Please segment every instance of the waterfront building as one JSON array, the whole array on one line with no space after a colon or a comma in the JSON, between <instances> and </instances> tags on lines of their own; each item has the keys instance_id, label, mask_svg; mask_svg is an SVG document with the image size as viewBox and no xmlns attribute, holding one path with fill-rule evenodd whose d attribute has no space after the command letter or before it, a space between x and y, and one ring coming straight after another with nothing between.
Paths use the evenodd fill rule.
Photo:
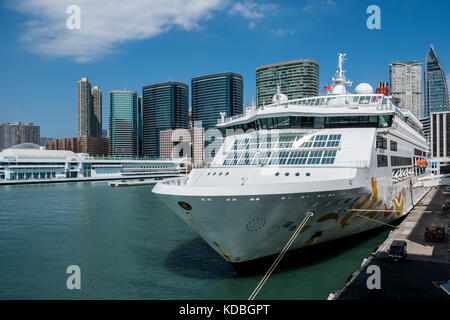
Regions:
<instances>
[{"instance_id":1,"label":"waterfront building","mask_svg":"<svg viewBox=\"0 0 450 320\"><path fill-rule=\"evenodd\" d=\"M88 78L82 78L78 83L78 137L101 137L102 133L102 92L98 86L94 86L91 90L91 84L88 80Z\"/></svg>"},{"instance_id":2,"label":"waterfront building","mask_svg":"<svg viewBox=\"0 0 450 320\"><path fill-rule=\"evenodd\" d=\"M110 155L117 156L138 156L139 154L138 103L138 93L134 91L118 90L109 91L110 99L110 109L109 138Z\"/></svg>"},{"instance_id":3,"label":"waterfront building","mask_svg":"<svg viewBox=\"0 0 450 320\"><path fill-rule=\"evenodd\" d=\"M82 137L78 138L77 145L78 145L77 149L79 153L83 153L92 156L109 156L109 138L93 137Z\"/></svg>"},{"instance_id":4,"label":"waterfront building","mask_svg":"<svg viewBox=\"0 0 450 320\"><path fill-rule=\"evenodd\" d=\"M54 139L46 141L45 150L60 150L71 151L75 153L83 153L87 154L91 156L108 156L109 152L109 141L107 138L91 137L83 137L79 138L70 138Z\"/></svg>"},{"instance_id":5,"label":"waterfront building","mask_svg":"<svg viewBox=\"0 0 450 320\"><path fill-rule=\"evenodd\" d=\"M280 86L282 92L290 99L297 99L306 97L317 96L319 93L319 63L314 60L304 59L266 65L256 68L256 75L257 101L257 106L268 105L272 103L272 99L277 92L277 86Z\"/></svg>"},{"instance_id":6,"label":"waterfront building","mask_svg":"<svg viewBox=\"0 0 450 320\"><path fill-rule=\"evenodd\" d=\"M45 149L48 150L60 150L71 151L75 153L78 153L78 139L76 138L64 138L60 139L53 139L46 141L45 145Z\"/></svg>"},{"instance_id":7,"label":"waterfront building","mask_svg":"<svg viewBox=\"0 0 450 320\"><path fill-rule=\"evenodd\" d=\"M393 98L398 99L400 108L410 110L418 118L422 116L422 68L420 63L416 62L392 62L390 65L390 91Z\"/></svg>"},{"instance_id":8,"label":"waterfront building","mask_svg":"<svg viewBox=\"0 0 450 320\"><path fill-rule=\"evenodd\" d=\"M143 87L142 101L143 111L143 156L159 157L160 143L160 132L169 129L188 129L188 113L189 101L188 103L189 92L188 85L183 83L170 81L168 82L150 85Z\"/></svg>"},{"instance_id":9,"label":"waterfront building","mask_svg":"<svg viewBox=\"0 0 450 320\"><path fill-rule=\"evenodd\" d=\"M23 123L15 122L11 124L6 122L0 125L0 151L11 147L18 144L27 143L40 144L40 126L37 126L30 122Z\"/></svg>"},{"instance_id":10,"label":"waterfront building","mask_svg":"<svg viewBox=\"0 0 450 320\"><path fill-rule=\"evenodd\" d=\"M217 124L221 113L225 113L229 117L243 113L243 78L240 74L229 72L201 76L193 78L191 82L192 98L192 122L201 122L203 128L207 130Z\"/></svg>"},{"instance_id":11,"label":"waterfront building","mask_svg":"<svg viewBox=\"0 0 450 320\"><path fill-rule=\"evenodd\" d=\"M175 158L186 157L189 164L194 167L201 167L204 165L205 157L205 129L201 127L194 127L188 130L184 129L173 130L169 129L160 132L160 154L161 158Z\"/></svg>"},{"instance_id":12,"label":"waterfront building","mask_svg":"<svg viewBox=\"0 0 450 320\"><path fill-rule=\"evenodd\" d=\"M450 110L450 104L447 81L443 68L432 45L430 45L430 51L426 55L425 61L424 84L424 116L426 117L430 115L430 113L448 111Z\"/></svg>"},{"instance_id":13,"label":"waterfront building","mask_svg":"<svg viewBox=\"0 0 450 320\"><path fill-rule=\"evenodd\" d=\"M0 152L0 184L59 182L78 181L105 180L123 179L152 178L156 180L166 178L179 176L185 172L185 165L183 159L173 159L175 160L164 159L148 160L129 157L92 157L87 154L81 153L75 153L71 151L53 150L40 150L38 145L30 144L21 144Z\"/></svg>"}]
</instances>

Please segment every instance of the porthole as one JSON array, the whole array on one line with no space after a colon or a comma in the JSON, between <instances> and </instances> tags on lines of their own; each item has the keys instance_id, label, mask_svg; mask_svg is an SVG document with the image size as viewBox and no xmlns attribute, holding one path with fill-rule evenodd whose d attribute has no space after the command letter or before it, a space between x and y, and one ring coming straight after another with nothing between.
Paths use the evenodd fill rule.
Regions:
<instances>
[{"instance_id":1,"label":"porthole","mask_svg":"<svg viewBox=\"0 0 450 320\"><path fill-rule=\"evenodd\" d=\"M214 177L216 174L216 172L214 172L213 175Z\"/></svg>"},{"instance_id":2,"label":"porthole","mask_svg":"<svg viewBox=\"0 0 450 320\"><path fill-rule=\"evenodd\" d=\"M212 173L208 172L207 176L208 176Z\"/></svg>"},{"instance_id":3,"label":"porthole","mask_svg":"<svg viewBox=\"0 0 450 320\"><path fill-rule=\"evenodd\" d=\"M298 177L299 175L300 177L300 173L299 173L294 174Z\"/></svg>"},{"instance_id":4,"label":"porthole","mask_svg":"<svg viewBox=\"0 0 450 320\"><path fill-rule=\"evenodd\" d=\"M224 175L228 176L229 174L229 172L225 172L227 173Z\"/></svg>"},{"instance_id":5,"label":"porthole","mask_svg":"<svg viewBox=\"0 0 450 320\"><path fill-rule=\"evenodd\" d=\"M222 172L221 173L220 171L219 176L222 176Z\"/></svg>"},{"instance_id":6,"label":"porthole","mask_svg":"<svg viewBox=\"0 0 450 320\"><path fill-rule=\"evenodd\" d=\"M181 201L178 202L178 203L180 207L184 209L185 210L189 211L192 210L192 206L189 204L185 202Z\"/></svg>"},{"instance_id":7,"label":"porthole","mask_svg":"<svg viewBox=\"0 0 450 320\"><path fill-rule=\"evenodd\" d=\"M286 174L285 172L285 176L289 176L290 174L288 171Z\"/></svg>"},{"instance_id":8,"label":"porthole","mask_svg":"<svg viewBox=\"0 0 450 320\"><path fill-rule=\"evenodd\" d=\"M306 176L310 177L308 176L310 176L312 175L308 172L307 171Z\"/></svg>"},{"instance_id":9,"label":"porthole","mask_svg":"<svg viewBox=\"0 0 450 320\"><path fill-rule=\"evenodd\" d=\"M276 174L275 172L275 176L279 176L280 174L278 171Z\"/></svg>"}]
</instances>

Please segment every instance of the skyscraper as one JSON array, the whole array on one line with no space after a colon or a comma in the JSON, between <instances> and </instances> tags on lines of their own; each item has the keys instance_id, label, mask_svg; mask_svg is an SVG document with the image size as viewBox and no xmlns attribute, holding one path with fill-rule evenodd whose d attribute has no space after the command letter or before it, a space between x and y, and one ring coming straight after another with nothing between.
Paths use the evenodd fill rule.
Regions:
<instances>
[{"instance_id":1,"label":"skyscraper","mask_svg":"<svg viewBox=\"0 0 450 320\"><path fill-rule=\"evenodd\" d=\"M102 133L102 92L98 86L96 86L91 90L91 84L87 78L82 78L78 83L78 137L101 137Z\"/></svg>"},{"instance_id":2,"label":"skyscraper","mask_svg":"<svg viewBox=\"0 0 450 320\"><path fill-rule=\"evenodd\" d=\"M93 114L92 105L92 101L91 84L87 78L82 78L78 83L78 137L84 137L91 136L92 132L91 130L92 126L92 112Z\"/></svg>"},{"instance_id":3,"label":"skyscraper","mask_svg":"<svg viewBox=\"0 0 450 320\"><path fill-rule=\"evenodd\" d=\"M206 130L215 126L220 118L220 113L225 112L227 116L232 116L243 113L243 77L239 74L227 72L196 77L192 79L192 83L191 87L192 93L192 122L195 124L201 121L202 127Z\"/></svg>"},{"instance_id":4,"label":"skyscraper","mask_svg":"<svg viewBox=\"0 0 450 320\"><path fill-rule=\"evenodd\" d=\"M33 125L33 123L28 122L24 123L16 122L12 124L8 123L4 123L0 125L0 151L11 147L18 144L27 143L40 144L40 127Z\"/></svg>"},{"instance_id":5,"label":"skyscraper","mask_svg":"<svg viewBox=\"0 0 450 320\"><path fill-rule=\"evenodd\" d=\"M430 51L426 54L425 61L424 84L424 117L428 117L433 112L441 112L450 110L450 105L448 87L444 71L442 66L439 61L432 45L430 45Z\"/></svg>"},{"instance_id":6,"label":"skyscraper","mask_svg":"<svg viewBox=\"0 0 450 320\"><path fill-rule=\"evenodd\" d=\"M306 59L278 63L257 67L256 72L257 104L259 106L271 104L274 96L277 92L277 85L280 85L282 93L286 95L290 99L297 99L305 97L315 96L319 95L319 63L314 60Z\"/></svg>"},{"instance_id":7,"label":"skyscraper","mask_svg":"<svg viewBox=\"0 0 450 320\"><path fill-rule=\"evenodd\" d=\"M188 85L183 83L169 81L169 82L145 86L143 88L143 92L142 96L143 102L143 156L159 157L160 153L159 149L160 143L160 131L170 129L188 129L188 113L189 101L188 103L189 92Z\"/></svg>"},{"instance_id":8,"label":"skyscraper","mask_svg":"<svg viewBox=\"0 0 450 320\"><path fill-rule=\"evenodd\" d=\"M399 99L399 107L401 108L410 110L417 118L421 118L422 114L422 68L418 62L394 62L390 64L390 91L392 96Z\"/></svg>"},{"instance_id":9,"label":"skyscraper","mask_svg":"<svg viewBox=\"0 0 450 320\"><path fill-rule=\"evenodd\" d=\"M92 105L93 111L92 115L93 115L92 123L93 125L92 136L97 137L102 137L102 92L98 86L94 86L92 90Z\"/></svg>"},{"instance_id":10,"label":"skyscraper","mask_svg":"<svg viewBox=\"0 0 450 320\"><path fill-rule=\"evenodd\" d=\"M129 91L114 90L109 92L110 100L110 112L109 135L109 141L110 155L119 156L139 156L138 115L138 103L139 97L137 92Z\"/></svg>"}]
</instances>

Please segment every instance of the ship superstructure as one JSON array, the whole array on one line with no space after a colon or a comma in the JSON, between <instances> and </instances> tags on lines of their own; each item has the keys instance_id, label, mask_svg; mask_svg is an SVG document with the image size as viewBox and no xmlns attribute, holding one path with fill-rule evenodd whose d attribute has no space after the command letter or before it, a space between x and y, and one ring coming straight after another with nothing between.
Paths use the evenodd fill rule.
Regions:
<instances>
[{"instance_id":1,"label":"ship superstructure","mask_svg":"<svg viewBox=\"0 0 450 320\"><path fill-rule=\"evenodd\" d=\"M308 212L314 214L291 247L296 249L351 235L378 227L378 222L388 223L407 213L426 194L426 188L413 186L419 177L425 174L429 147L421 132L422 124L411 112L400 110L388 95L374 94L371 85L360 83L351 94L346 88L352 84L346 78L342 68L345 56L340 53L337 72L329 95L294 100L290 100L278 90L271 105L255 108L243 115L218 119L218 127L226 137L210 166L202 169L193 169L189 176L161 181L153 189L170 208L229 262L238 263L279 253Z\"/></svg>"}]
</instances>

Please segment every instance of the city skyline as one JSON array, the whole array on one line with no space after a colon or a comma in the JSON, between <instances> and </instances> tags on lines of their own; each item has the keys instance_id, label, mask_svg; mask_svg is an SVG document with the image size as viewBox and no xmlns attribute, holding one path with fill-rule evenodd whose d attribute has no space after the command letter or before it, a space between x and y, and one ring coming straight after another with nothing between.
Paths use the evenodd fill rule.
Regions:
<instances>
[{"instance_id":1,"label":"city skyline","mask_svg":"<svg viewBox=\"0 0 450 320\"><path fill-rule=\"evenodd\" d=\"M0 6L1 26L4 34L5 44L0 65L8 77L2 79L0 84L4 90L0 96L1 122L31 121L41 126L42 136L58 138L76 136L76 92L72 85L81 78L86 76L101 87L104 92L120 89L139 90L145 85L163 82L170 78L176 81L187 83L196 76L229 71L242 74L244 78L244 104L249 105L256 97L255 71L258 66L297 59L314 59L320 63L320 89L329 84L335 69L335 56L340 50L349 53L346 68L349 78L355 83L368 82L375 87L377 82L389 80L389 63L393 61L416 61L424 63L424 55L430 43L434 45L448 78L450 70L450 45L444 41L448 23L444 16L450 7L446 1L439 2L441 10L425 7L418 1L410 1L400 4L391 4L386 1L379 1L382 12L382 30L368 30L365 23L368 16L365 12L369 2L343 1L308 1L295 2L283 1L270 10L263 6L271 2L231 1L226 8L209 11L209 19L198 18L196 28L173 27L141 40L129 40L126 46L120 45L113 55L108 53L88 61L80 61L70 56L58 56L29 49L22 42L24 31L19 25L33 18L37 15L23 9L18 11L6 5ZM348 12L348 19L339 25L343 34L350 33L351 37L329 37L327 31L334 32L333 27L344 12ZM16 95L14 88L20 87L27 88L27 96ZM107 124L109 112L106 101L103 111L103 121ZM248 3L254 3L253 11L245 10ZM240 50L231 49L230 44L238 45ZM421 19L422 24L415 24L414 19ZM382 41L382 45L372 45ZM55 89L48 90L49 85Z\"/></svg>"}]
</instances>

